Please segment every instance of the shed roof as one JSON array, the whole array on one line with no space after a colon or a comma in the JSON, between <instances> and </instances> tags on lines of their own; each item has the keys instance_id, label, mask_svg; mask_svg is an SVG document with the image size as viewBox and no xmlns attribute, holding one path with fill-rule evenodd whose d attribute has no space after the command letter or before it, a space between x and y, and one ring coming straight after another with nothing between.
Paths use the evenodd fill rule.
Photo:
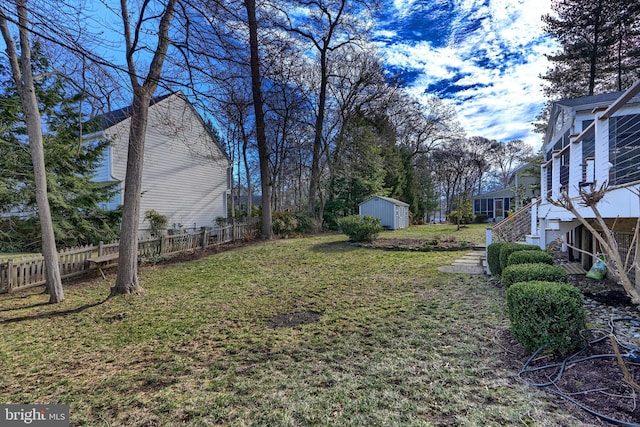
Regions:
<instances>
[{"instance_id":1,"label":"shed roof","mask_svg":"<svg viewBox=\"0 0 640 427\"><path fill-rule=\"evenodd\" d=\"M365 201L360 203L359 205L361 205L375 199L380 199L391 203L396 205L403 206L408 206L410 205L406 203L399 200L387 197L381 196L375 196Z\"/></svg>"}]
</instances>

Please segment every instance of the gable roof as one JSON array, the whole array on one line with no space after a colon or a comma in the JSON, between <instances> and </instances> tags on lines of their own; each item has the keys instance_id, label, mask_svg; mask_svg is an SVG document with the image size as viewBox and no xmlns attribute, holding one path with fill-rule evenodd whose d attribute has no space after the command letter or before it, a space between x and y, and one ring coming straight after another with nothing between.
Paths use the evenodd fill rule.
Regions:
<instances>
[{"instance_id":1,"label":"gable roof","mask_svg":"<svg viewBox=\"0 0 640 427\"><path fill-rule=\"evenodd\" d=\"M564 99L556 102L556 104L562 105L574 108L577 107L585 107L598 106L604 104L609 104L614 101L622 95L625 91L620 91L616 92L604 93L598 95L579 97L580 98Z\"/></svg>"},{"instance_id":2,"label":"gable roof","mask_svg":"<svg viewBox=\"0 0 640 427\"><path fill-rule=\"evenodd\" d=\"M399 200L387 197L381 196L374 196L365 201L360 203L360 205L361 205L375 199L380 199L391 203L395 205L404 206L408 206L410 205L406 203Z\"/></svg>"},{"instance_id":3,"label":"gable roof","mask_svg":"<svg viewBox=\"0 0 640 427\"><path fill-rule=\"evenodd\" d=\"M192 104L180 90L176 92L172 92L152 98L149 103L150 107L163 101L174 95L182 99L189 107L196 116L203 127L222 153L229 162L231 161L229 155L221 144L217 136L213 134L212 130L204 121ZM104 131L131 117L132 105L131 105L94 117L90 122L96 124L100 130Z\"/></svg>"},{"instance_id":4,"label":"gable roof","mask_svg":"<svg viewBox=\"0 0 640 427\"><path fill-rule=\"evenodd\" d=\"M125 107L97 116L92 120L98 125L99 129L104 130L109 128L131 117L132 105L130 105ZM160 102L175 94L181 94L181 92L173 92L152 98L149 103L150 106Z\"/></svg>"}]
</instances>

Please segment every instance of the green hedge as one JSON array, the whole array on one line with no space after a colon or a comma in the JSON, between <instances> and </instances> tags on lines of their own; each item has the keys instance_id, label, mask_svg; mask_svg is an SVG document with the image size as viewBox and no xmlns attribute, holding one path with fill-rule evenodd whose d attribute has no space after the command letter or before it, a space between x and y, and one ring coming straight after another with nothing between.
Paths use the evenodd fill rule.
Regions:
<instances>
[{"instance_id":1,"label":"green hedge","mask_svg":"<svg viewBox=\"0 0 640 427\"><path fill-rule=\"evenodd\" d=\"M507 262L507 266L511 265L520 264L525 264L544 263L549 265L553 265L554 261L552 256L546 252L539 250L524 250L522 251L517 251L509 255Z\"/></svg>"},{"instance_id":2,"label":"green hedge","mask_svg":"<svg viewBox=\"0 0 640 427\"><path fill-rule=\"evenodd\" d=\"M525 244L513 243L505 243L500 249L500 271L504 270L507 265L508 259L511 254L518 251L529 250L535 250L542 251L538 246Z\"/></svg>"},{"instance_id":3,"label":"green hedge","mask_svg":"<svg viewBox=\"0 0 640 427\"><path fill-rule=\"evenodd\" d=\"M503 271L501 277L501 282L504 287L508 288L515 283L521 282L536 281L561 282L566 283L568 280L568 276L565 270L557 266L540 263L534 264L514 264L506 267Z\"/></svg>"},{"instance_id":4,"label":"green hedge","mask_svg":"<svg viewBox=\"0 0 640 427\"><path fill-rule=\"evenodd\" d=\"M500 276L502 270L500 267L500 251L503 246L507 244L506 242L497 242L490 244L487 248L487 262L490 271L492 275L496 276Z\"/></svg>"},{"instance_id":5,"label":"green hedge","mask_svg":"<svg viewBox=\"0 0 640 427\"><path fill-rule=\"evenodd\" d=\"M349 236L350 240L356 242L371 242L376 239L378 235L383 229L380 218L368 215L363 216L357 215L350 215L339 220L339 225L343 233Z\"/></svg>"},{"instance_id":6,"label":"green hedge","mask_svg":"<svg viewBox=\"0 0 640 427\"><path fill-rule=\"evenodd\" d=\"M512 333L526 350L533 352L543 346L546 350L563 355L569 354L585 345L584 331L586 328L583 301L580 291L575 287L568 284L539 281L517 283L507 290L508 315L510 320Z\"/></svg>"}]
</instances>

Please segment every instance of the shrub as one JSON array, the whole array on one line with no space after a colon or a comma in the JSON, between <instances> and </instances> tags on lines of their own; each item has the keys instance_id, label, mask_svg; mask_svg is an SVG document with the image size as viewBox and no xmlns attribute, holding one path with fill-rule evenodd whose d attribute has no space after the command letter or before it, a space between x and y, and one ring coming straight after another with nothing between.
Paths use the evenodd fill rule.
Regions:
<instances>
[{"instance_id":1,"label":"shrub","mask_svg":"<svg viewBox=\"0 0 640 427\"><path fill-rule=\"evenodd\" d=\"M508 266L502 271L501 278L501 282L504 287L508 288L515 283L521 282L536 281L561 282L566 283L568 280L568 276L565 270L560 267L537 262L536 264L516 264Z\"/></svg>"},{"instance_id":2,"label":"shrub","mask_svg":"<svg viewBox=\"0 0 640 427\"><path fill-rule=\"evenodd\" d=\"M544 346L546 350L565 355L578 349L585 344L585 339L582 334L586 327L585 322L585 314L581 292L576 287L566 284L541 281L532 281L515 284L507 290L507 304L512 333L525 349L532 352Z\"/></svg>"},{"instance_id":3,"label":"shrub","mask_svg":"<svg viewBox=\"0 0 640 427\"><path fill-rule=\"evenodd\" d=\"M272 230L275 235L284 236L296 233L309 233L314 231L315 227L315 220L309 215L302 213L296 213L284 211L280 212L272 212Z\"/></svg>"},{"instance_id":4,"label":"shrub","mask_svg":"<svg viewBox=\"0 0 640 427\"><path fill-rule=\"evenodd\" d=\"M500 271L504 270L507 265L508 257L513 253L518 251L527 250L536 250L540 251L541 250L538 246L532 245L523 244L515 243L507 243L501 247L500 252Z\"/></svg>"},{"instance_id":5,"label":"shrub","mask_svg":"<svg viewBox=\"0 0 640 427\"><path fill-rule=\"evenodd\" d=\"M350 240L356 242L370 242L376 239L378 235L383 229L379 218L368 215L363 216L357 215L351 215L339 220L339 225L343 233L349 236Z\"/></svg>"},{"instance_id":6,"label":"shrub","mask_svg":"<svg viewBox=\"0 0 640 427\"><path fill-rule=\"evenodd\" d=\"M486 214L475 214L474 221L476 223L484 223L488 222L489 218L490 217Z\"/></svg>"},{"instance_id":7,"label":"shrub","mask_svg":"<svg viewBox=\"0 0 640 427\"><path fill-rule=\"evenodd\" d=\"M460 222L462 224L469 224L473 222L474 216L473 212L465 212L463 211L461 215ZM454 210L448 215L447 216L447 221L452 224L457 224L458 222L458 215L460 215L458 211Z\"/></svg>"},{"instance_id":8,"label":"shrub","mask_svg":"<svg viewBox=\"0 0 640 427\"><path fill-rule=\"evenodd\" d=\"M554 261L552 256L544 251L538 250L524 250L522 251L517 251L509 255L507 262L507 266L511 265L520 264L527 264L542 263L550 265L553 265Z\"/></svg>"},{"instance_id":9,"label":"shrub","mask_svg":"<svg viewBox=\"0 0 640 427\"><path fill-rule=\"evenodd\" d=\"M297 222L296 231L300 233L312 233L318 228L316 220L311 216L305 213L297 213L294 215Z\"/></svg>"},{"instance_id":10,"label":"shrub","mask_svg":"<svg viewBox=\"0 0 640 427\"><path fill-rule=\"evenodd\" d=\"M279 236L283 236L294 233L297 227L297 220L293 213L289 212L272 212L272 229L274 234Z\"/></svg>"},{"instance_id":11,"label":"shrub","mask_svg":"<svg viewBox=\"0 0 640 427\"><path fill-rule=\"evenodd\" d=\"M500 251L503 246L507 244L506 242L497 242L490 244L487 248L487 262L490 271L492 275L496 276L500 276L502 269L500 266Z\"/></svg>"},{"instance_id":12,"label":"shrub","mask_svg":"<svg viewBox=\"0 0 640 427\"><path fill-rule=\"evenodd\" d=\"M148 221L150 225L150 232L153 237L159 237L167 226L168 222L168 218L155 210L149 210L144 213L144 220Z\"/></svg>"}]
</instances>

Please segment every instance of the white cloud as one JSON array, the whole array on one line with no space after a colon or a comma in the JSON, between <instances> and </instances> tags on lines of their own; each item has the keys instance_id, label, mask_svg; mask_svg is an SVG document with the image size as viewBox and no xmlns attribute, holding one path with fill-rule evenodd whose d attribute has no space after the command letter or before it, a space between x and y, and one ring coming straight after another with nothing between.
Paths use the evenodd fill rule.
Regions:
<instances>
[{"instance_id":1,"label":"white cloud","mask_svg":"<svg viewBox=\"0 0 640 427\"><path fill-rule=\"evenodd\" d=\"M543 54L553 50L554 44L544 37L541 15L550 12L550 0L493 0L485 7L483 1L464 0L456 2L457 16L450 24L452 29L447 47L435 47L426 41L398 41L384 48L387 63L399 69L415 71L420 75L413 81L410 92L417 95L445 80L451 80L462 89L447 94L458 110L461 123L469 135L477 135L504 141L517 138L522 139L534 147L539 147L541 137L533 132L532 124L544 103L539 75L544 73L549 64ZM395 0L394 5L404 14L409 13L414 1ZM470 23L475 25L471 31L467 28Z\"/></svg>"}]
</instances>

